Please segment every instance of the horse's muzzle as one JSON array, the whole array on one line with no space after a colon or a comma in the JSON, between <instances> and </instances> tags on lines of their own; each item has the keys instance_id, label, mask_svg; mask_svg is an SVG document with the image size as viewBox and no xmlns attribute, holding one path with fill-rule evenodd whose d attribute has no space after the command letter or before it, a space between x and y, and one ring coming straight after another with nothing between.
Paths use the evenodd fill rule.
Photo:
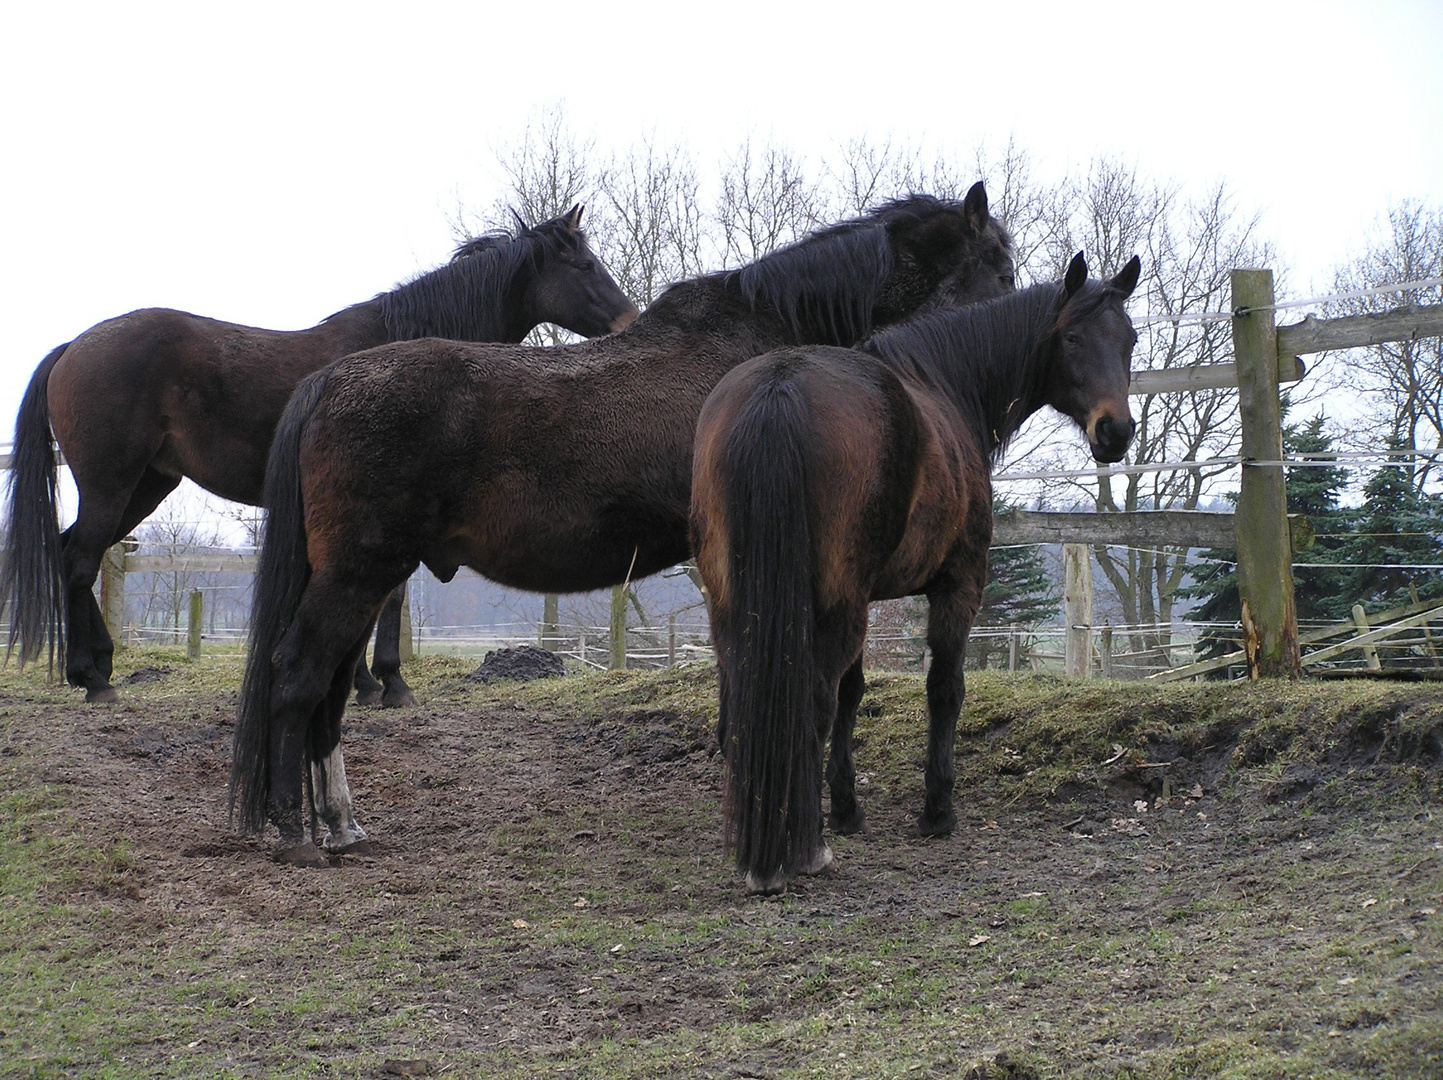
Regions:
<instances>
[{"instance_id":1,"label":"horse's muzzle","mask_svg":"<svg viewBox=\"0 0 1443 1080\"><path fill-rule=\"evenodd\" d=\"M1120 417L1106 415L1099 418L1092 426L1089 436L1090 449L1095 460L1103 464L1115 463L1124 457L1135 430L1135 423L1130 416Z\"/></svg>"}]
</instances>

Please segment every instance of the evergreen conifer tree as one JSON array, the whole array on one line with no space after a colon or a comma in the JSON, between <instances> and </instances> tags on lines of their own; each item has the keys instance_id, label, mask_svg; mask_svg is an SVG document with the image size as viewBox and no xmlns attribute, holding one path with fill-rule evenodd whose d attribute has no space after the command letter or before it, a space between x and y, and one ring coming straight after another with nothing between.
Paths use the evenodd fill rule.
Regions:
<instances>
[{"instance_id":1,"label":"evergreen conifer tree","mask_svg":"<svg viewBox=\"0 0 1443 1080\"><path fill-rule=\"evenodd\" d=\"M1356 565L1343 580L1347 604L1362 603L1370 613L1412 603L1415 589L1418 599L1433 599L1443 596L1443 507L1437 497L1421 494L1410 480L1408 461L1400 461L1380 467L1367 482L1354 535L1348 542L1342 558ZM1401 444L1398 440L1389 440L1389 450L1398 450ZM1439 571L1416 568L1421 565L1438 565Z\"/></svg>"},{"instance_id":2,"label":"evergreen conifer tree","mask_svg":"<svg viewBox=\"0 0 1443 1080\"><path fill-rule=\"evenodd\" d=\"M1060 609L1060 595L1036 545L993 547L989 554L988 581L974 626L1004 628L1016 623L1024 627L1031 627L1049 621ZM1006 638L975 635L969 640L968 661L977 668L986 667L994 656L1006 657L1008 646ZM1013 507L1000 498L994 498L994 514L1004 513Z\"/></svg>"},{"instance_id":3,"label":"evergreen conifer tree","mask_svg":"<svg viewBox=\"0 0 1443 1080\"><path fill-rule=\"evenodd\" d=\"M1295 466L1284 470L1288 512L1304 515L1317 538L1308 550L1295 554L1294 563L1332 563L1348 561L1350 537L1352 513L1338 505L1340 493L1347 481L1347 471L1337 466L1309 465ZM1188 613L1189 620L1234 625L1240 620L1240 602L1236 572L1236 553L1229 549L1206 549L1199 553L1192 572L1192 583L1179 590L1180 595L1203 601ZM1345 617L1352 604L1346 584L1350 571L1326 566L1310 569L1294 566L1295 602L1299 622L1336 620ZM1332 438L1323 431L1323 417L1319 415L1304 423L1283 426L1284 457L1310 456L1312 462L1333 451ZM1218 628L1201 634L1196 650L1198 659L1209 659L1238 649L1235 631ZM1236 502L1235 493L1227 497Z\"/></svg>"}]
</instances>

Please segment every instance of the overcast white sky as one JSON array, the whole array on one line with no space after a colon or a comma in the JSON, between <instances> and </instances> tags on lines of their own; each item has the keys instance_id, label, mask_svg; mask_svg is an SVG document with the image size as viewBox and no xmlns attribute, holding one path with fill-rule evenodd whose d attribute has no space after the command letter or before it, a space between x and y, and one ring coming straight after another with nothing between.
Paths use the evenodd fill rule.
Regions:
<instances>
[{"instance_id":1,"label":"overcast white sky","mask_svg":"<svg viewBox=\"0 0 1443 1080\"><path fill-rule=\"evenodd\" d=\"M1083 164L1099 152L1123 157L1151 176L1203 187L1224 177L1291 264L1294 292L1322 286L1392 201L1443 198L1443 2L1375 2L1044 3L828 4L605 4L299 3L29 4L7 8L0 37L0 297L6 330L0 353L0 441L5 441L25 383L44 353L99 321L141 306L167 306L271 328L300 328L446 258L452 242L448 217L460 200L483 207L497 194L492 151L541 107L562 103L575 130L620 148L647 132L687 143L705 165L752 133L816 154L860 134L969 149L980 139L1026 146L1045 174Z\"/></svg>"}]
</instances>

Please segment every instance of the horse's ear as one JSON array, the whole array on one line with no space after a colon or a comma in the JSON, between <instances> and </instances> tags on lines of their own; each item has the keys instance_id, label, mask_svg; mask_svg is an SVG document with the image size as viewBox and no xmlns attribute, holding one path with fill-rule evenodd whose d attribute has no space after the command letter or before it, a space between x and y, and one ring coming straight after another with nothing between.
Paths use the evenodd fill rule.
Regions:
<instances>
[{"instance_id":1,"label":"horse's ear","mask_svg":"<svg viewBox=\"0 0 1443 1080\"><path fill-rule=\"evenodd\" d=\"M1108 283L1111 288L1121 293L1124 298L1130 296L1134 290L1139 280L1141 266L1140 257L1135 254L1118 274Z\"/></svg>"},{"instance_id":2,"label":"horse's ear","mask_svg":"<svg viewBox=\"0 0 1443 1080\"><path fill-rule=\"evenodd\" d=\"M1079 251L1069 263L1064 280L1064 297L1070 297L1080 290L1088 275L1088 269L1083 252Z\"/></svg>"},{"instance_id":3,"label":"horse's ear","mask_svg":"<svg viewBox=\"0 0 1443 1080\"><path fill-rule=\"evenodd\" d=\"M988 200L983 181L978 180L969 190L964 198L963 205L964 218L972 232L979 234L984 230L990 218Z\"/></svg>"},{"instance_id":4,"label":"horse's ear","mask_svg":"<svg viewBox=\"0 0 1443 1080\"><path fill-rule=\"evenodd\" d=\"M528 231L529 227L519 214L514 208L510 208L510 212L517 225L519 233L524 233Z\"/></svg>"},{"instance_id":5,"label":"horse's ear","mask_svg":"<svg viewBox=\"0 0 1443 1080\"><path fill-rule=\"evenodd\" d=\"M580 228L583 211L584 209L583 204L577 202L565 216L565 225L573 232Z\"/></svg>"}]
</instances>

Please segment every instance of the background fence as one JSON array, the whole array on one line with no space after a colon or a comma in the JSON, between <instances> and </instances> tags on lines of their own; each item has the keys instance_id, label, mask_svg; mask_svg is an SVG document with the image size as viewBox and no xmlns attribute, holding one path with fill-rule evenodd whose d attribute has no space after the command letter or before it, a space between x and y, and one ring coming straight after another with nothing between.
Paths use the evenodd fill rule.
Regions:
<instances>
[{"instance_id":1,"label":"background fence","mask_svg":"<svg viewBox=\"0 0 1443 1080\"><path fill-rule=\"evenodd\" d=\"M1443 305L1402 307L1389 312L1276 326L1275 312L1292 305L1275 303L1271 271L1233 270L1231 310L1177 317L1231 323L1234 362L1136 372L1130 389L1133 395L1172 394L1235 386L1239 395L1241 453L1235 458L1147 463L1093 470L1002 474L997 479L1119 476L1142 471L1240 466L1240 489L1235 514L1154 509L1119 513L1013 512L997 516L993 545L1062 545L1063 621L1055 627L978 627L974 639L1005 638L1007 649L989 650L1013 669L1060 670L1072 676L1188 678L1243 671L1252 675L1295 674L1305 667L1338 663L1377 668L1385 654L1436 668L1443 645L1443 605L1416 604L1368 617L1357 607L1351 622L1299 628L1293 609L1293 554L1309 542L1307 524L1287 516L1283 469L1310 463L1283 459L1279 386L1304 377L1303 355L1443 334ZM1235 550L1243 613L1239 625L1222 627L1182 621L1149 627L1100 625L1094 621L1091 548L1109 544L1143 548L1229 548ZM661 666L711 657L706 623L671 619L664 626L626 626L624 600L615 604L609 626L559 625L553 603L541 623L495 627L424 627L412 630L404 620L403 647L477 655L491 648L536 641L592 667ZM127 575L192 573L246 575L253 572L255 555L245 551L139 553L129 539L109 550L102 567L100 596L108 627L117 640L141 641L183 637L196 652L203 638L230 643L244 638L243 627L206 626L203 592L190 597L184 629L177 614L170 627L127 625L124 601ZM878 627L867 640L869 664L921 671L927 666L922 631ZM1195 647L1197 633L1234 634L1238 648L1206 662L1177 664ZM1118 634L1165 633L1166 643L1129 652L1113 648Z\"/></svg>"}]
</instances>

